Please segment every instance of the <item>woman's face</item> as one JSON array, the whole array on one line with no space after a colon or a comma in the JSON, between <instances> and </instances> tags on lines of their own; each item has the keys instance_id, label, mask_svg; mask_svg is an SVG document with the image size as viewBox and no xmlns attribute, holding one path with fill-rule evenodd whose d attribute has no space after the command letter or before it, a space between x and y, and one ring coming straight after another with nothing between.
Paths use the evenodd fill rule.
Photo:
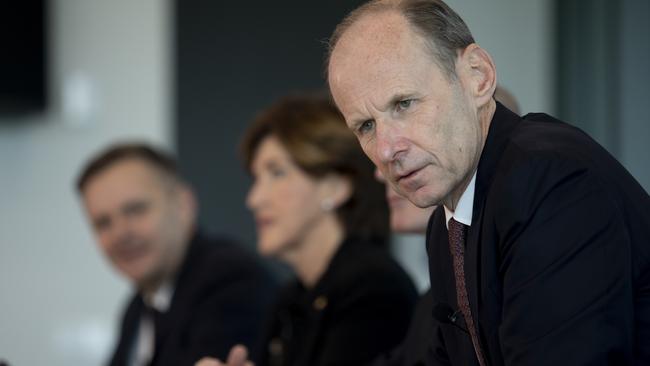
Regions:
<instances>
[{"instance_id":1,"label":"woman's face","mask_svg":"<svg viewBox=\"0 0 650 366\"><path fill-rule=\"evenodd\" d=\"M257 228L258 240L258 250L262 255L286 258L292 251L300 248L300 244L309 233L324 216L333 213L322 208L323 194L322 183L303 172L293 161L288 152L276 137L271 135L263 139L253 157L251 168L254 181L249 191L246 202L249 209L253 212Z\"/></svg>"}]
</instances>

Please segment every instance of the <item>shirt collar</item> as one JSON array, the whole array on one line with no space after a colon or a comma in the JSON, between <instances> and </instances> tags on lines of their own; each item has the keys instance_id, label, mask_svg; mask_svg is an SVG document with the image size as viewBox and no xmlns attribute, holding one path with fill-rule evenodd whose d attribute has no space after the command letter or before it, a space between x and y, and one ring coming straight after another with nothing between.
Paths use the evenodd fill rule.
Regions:
<instances>
[{"instance_id":1,"label":"shirt collar","mask_svg":"<svg viewBox=\"0 0 650 366\"><path fill-rule=\"evenodd\" d=\"M445 205L444 207L447 227L450 219L453 218L457 221L467 226L471 226L472 217L473 211L473 205L475 189L476 171L475 171L470 182L461 196L459 200L455 211L451 211Z\"/></svg>"},{"instance_id":2,"label":"shirt collar","mask_svg":"<svg viewBox=\"0 0 650 366\"><path fill-rule=\"evenodd\" d=\"M162 313L166 312L169 309L174 291L174 287L171 282L165 282L150 296L143 296L143 300L146 305Z\"/></svg>"}]
</instances>

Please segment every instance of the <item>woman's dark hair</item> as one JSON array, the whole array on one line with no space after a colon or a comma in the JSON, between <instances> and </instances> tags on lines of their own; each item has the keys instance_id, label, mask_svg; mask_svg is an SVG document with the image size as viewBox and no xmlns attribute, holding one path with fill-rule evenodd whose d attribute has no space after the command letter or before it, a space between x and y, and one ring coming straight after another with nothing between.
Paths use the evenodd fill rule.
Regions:
<instances>
[{"instance_id":1,"label":"woman's dark hair","mask_svg":"<svg viewBox=\"0 0 650 366\"><path fill-rule=\"evenodd\" d=\"M384 186L374 179L374 166L362 151L356 138L346 125L344 119L328 97L317 95L286 96L259 114L246 132L241 145L241 149L246 168L250 172L253 159L262 141L267 137L272 136L278 139L298 167L311 177L320 178L332 173L337 173L349 179L352 184L353 190L350 199L338 208L337 214L345 229L346 235L384 242L389 233L388 208L386 203Z\"/></svg>"}]
</instances>

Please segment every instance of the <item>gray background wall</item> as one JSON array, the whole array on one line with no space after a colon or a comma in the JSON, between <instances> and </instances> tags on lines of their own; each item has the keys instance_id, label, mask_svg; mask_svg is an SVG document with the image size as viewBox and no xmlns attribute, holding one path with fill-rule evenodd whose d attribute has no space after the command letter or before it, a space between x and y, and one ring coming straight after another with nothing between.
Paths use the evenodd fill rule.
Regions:
<instances>
[{"instance_id":1,"label":"gray background wall","mask_svg":"<svg viewBox=\"0 0 650 366\"><path fill-rule=\"evenodd\" d=\"M15 121L0 120L0 334L0 356L17 365L99 365L111 345L119 311L129 286L109 268L97 251L72 187L78 169L87 156L115 138L144 138L174 149L177 144L183 167L199 191L205 224L213 231L225 231L251 245L254 234L242 202L248 183L236 158L235 147L240 134L256 111L288 91L322 86L320 38L328 36L332 25L352 4L342 1L307 6L297 1L260 2L243 5L195 0L155 0L53 0L50 7L52 52L51 72L53 104L45 114ZM450 0L450 4L467 20L478 41L495 57L500 81L519 98L523 111L557 111L556 42L557 10L552 0L496 0L490 1ZM648 3L644 0L623 0L620 15L622 55L620 62L620 97L623 113L620 122L620 159L648 189L650 185L648 119L640 110L648 101L648 41ZM401 238L398 252L416 266L422 260L420 238Z\"/></svg>"},{"instance_id":2,"label":"gray background wall","mask_svg":"<svg viewBox=\"0 0 650 366\"><path fill-rule=\"evenodd\" d=\"M647 111L650 100L650 92L648 88L650 81L650 43L647 38L650 33L650 1L623 0L621 4L620 54L619 69L620 75L619 130L617 134L620 138L619 143L618 157L622 162L633 174L647 191L650 191L650 118Z\"/></svg>"},{"instance_id":3,"label":"gray background wall","mask_svg":"<svg viewBox=\"0 0 650 366\"><path fill-rule=\"evenodd\" d=\"M47 365L66 366L99 365L111 344L118 314L129 288L99 255L73 188L74 179L83 161L92 153L116 138L142 138L167 146L171 146L170 83L170 8L164 0L55 0L50 3L51 81L52 104L44 114L17 118L0 117L0 360L5 359L15 366Z\"/></svg>"}]
</instances>

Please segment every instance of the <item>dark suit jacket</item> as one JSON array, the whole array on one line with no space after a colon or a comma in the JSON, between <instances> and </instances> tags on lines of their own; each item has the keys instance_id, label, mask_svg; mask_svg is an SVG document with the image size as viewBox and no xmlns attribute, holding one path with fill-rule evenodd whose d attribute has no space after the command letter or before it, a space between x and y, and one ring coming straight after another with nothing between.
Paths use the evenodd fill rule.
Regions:
<instances>
[{"instance_id":1,"label":"dark suit jacket","mask_svg":"<svg viewBox=\"0 0 650 366\"><path fill-rule=\"evenodd\" d=\"M481 345L490 365L650 365L650 197L613 157L581 131L543 114L530 114L521 118L498 104L478 166L472 220L466 244L465 272L471 309L479 328ZM437 210L431 219L427 241L434 306L439 303L457 308L454 280L443 210ZM477 365L469 336L455 325L434 321L432 346L439 365Z\"/></svg>"},{"instance_id":2,"label":"dark suit jacket","mask_svg":"<svg viewBox=\"0 0 650 366\"><path fill-rule=\"evenodd\" d=\"M255 257L236 244L197 235L191 242L184 263L178 275L169 310L160 317L160 347L156 351L152 365L160 366L164 365L179 366L192 365L203 356L211 356L225 359L230 348L239 342L250 347L255 344L266 307L270 305L274 289L274 282ZM124 314L119 342L110 363L111 366L119 366L126 365L134 344L144 306L141 296L135 294L130 302Z\"/></svg>"},{"instance_id":3,"label":"dark suit jacket","mask_svg":"<svg viewBox=\"0 0 650 366\"><path fill-rule=\"evenodd\" d=\"M259 366L333 366L360 365L369 362L381 352L398 344L404 337L418 295L409 277L391 257L387 250L366 242L355 240L346 240L332 259L326 271L313 289L307 289L297 282L290 284L283 292L272 314Z\"/></svg>"}]
</instances>

